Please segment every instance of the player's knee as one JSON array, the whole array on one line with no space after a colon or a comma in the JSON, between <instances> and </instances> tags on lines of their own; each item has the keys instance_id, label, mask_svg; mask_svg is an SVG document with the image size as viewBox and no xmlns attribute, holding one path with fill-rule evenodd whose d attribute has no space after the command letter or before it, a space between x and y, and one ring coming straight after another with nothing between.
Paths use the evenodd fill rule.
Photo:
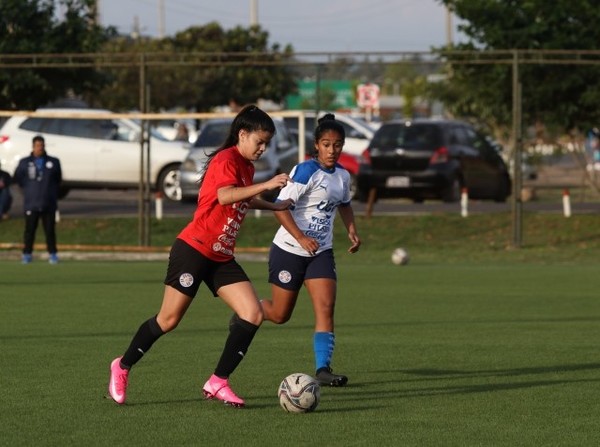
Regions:
<instances>
[{"instance_id":1,"label":"player's knee","mask_svg":"<svg viewBox=\"0 0 600 447\"><path fill-rule=\"evenodd\" d=\"M181 319L176 316L167 316L169 317L157 318L157 322L158 322L161 328L165 333L173 331L178 325Z\"/></svg>"},{"instance_id":2,"label":"player's knee","mask_svg":"<svg viewBox=\"0 0 600 447\"><path fill-rule=\"evenodd\" d=\"M262 323L264 318L262 308L258 307L259 308L249 311L244 312L238 314L241 319L251 323L259 327Z\"/></svg>"},{"instance_id":3,"label":"player's knee","mask_svg":"<svg viewBox=\"0 0 600 447\"><path fill-rule=\"evenodd\" d=\"M277 313L275 312L270 318L271 321L276 324L283 324L289 321L291 315L284 313Z\"/></svg>"}]
</instances>

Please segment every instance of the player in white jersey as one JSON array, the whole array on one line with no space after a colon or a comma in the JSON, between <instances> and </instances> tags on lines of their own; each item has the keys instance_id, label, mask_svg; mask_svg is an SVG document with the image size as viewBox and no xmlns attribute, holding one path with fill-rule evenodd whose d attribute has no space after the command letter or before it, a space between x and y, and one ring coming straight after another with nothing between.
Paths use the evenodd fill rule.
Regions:
<instances>
[{"instance_id":1,"label":"player in white jersey","mask_svg":"<svg viewBox=\"0 0 600 447\"><path fill-rule=\"evenodd\" d=\"M323 384L334 386L344 386L348 380L347 376L333 373L331 363L335 344L334 325L334 314L337 280L333 250L333 224L338 211L346 227L351 244L348 253L358 252L361 242L356 229L350 194L350 174L337 162L343 148L345 137L344 129L331 113L320 119L315 132L315 158L296 165L290 174L292 180L280 192L278 200L292 199L294 206L287 210L274 213L281 225L274 238L269 257L269 281L272 285L271 299L261 301L265 319L278 324L286 323L291 316L301 287L304 283L312 300L315 317L315 331L313 341L317 379Z\"/></svg>"}]
</instances>

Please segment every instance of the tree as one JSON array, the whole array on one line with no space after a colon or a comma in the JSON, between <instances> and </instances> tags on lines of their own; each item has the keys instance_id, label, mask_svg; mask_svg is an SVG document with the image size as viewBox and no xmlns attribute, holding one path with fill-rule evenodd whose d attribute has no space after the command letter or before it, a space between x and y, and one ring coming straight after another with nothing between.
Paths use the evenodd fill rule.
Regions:
<instances>
[{"instance_id":1,"label":"tree","mask_svg":"<svg viewBox=\"0 0 600 447\"><path fill-rule=\"evenodd\" d=\"M427 93L427 85L426 78L427 70L424 70L424 65L418 65L418 61L413 61L407 62L398 62L387 66L384 73L384 93L388 95L396 94L402 96L404 103L402 110L403 117L408 118L414 117L417 111L416 108L418 101L423 99Z\"/></svg>"},{"instance_id":2,"label":"tree","mask_svg":"<svg viewBox=\"0 0 600 447\"><path fill-rule=\"evenodd\" d=\"M458 28L467 37L467 41L453 46L451 50L471 50L475 51L521 49L546 50L595 50L600 37L600 9L594 0L555 0L551 2L543 0L438 0L448 7L463 21ZM600 90L597 86L597 81L600 76L600 65L572 65L520 64L522 95L523 119L527 125L542 121L547 127L565 130L590 128L600 122ZM447 67L448 81L434 86L436 93L444 102L449 110L457 115L478 117L497 128L509 128L512 120L512 76L510 64L482 65L448 63Z\"/></svg>"},{"instance_id":3,"label":"tree","mask_svg":"<svg viewBox=\"0 0 600 447\"><path fill-rule=\"evenodd\" d=\"M92 0L1 0L0 5L0 54L39 54L94 53L108 37L114 33L113 29L100 27L95 23L96 1ZM77 94L98 90L104 81L102 75L94 69L86 68L39 68L13 69L9 68L0 70L0 108L9 109L34 109L56 99L63 97L69 92ZM56 13L55 4L60 5L61 17ZM52 56L47 58L52 62Z\"/></svg>"},{"instance_id":4,"label":"tree","mask_svg":"<svg viewBox=\"0 0 600 447\"><path fill-rule=\"evenodd\" d=\"M247 28L237 27L226 31L217 23L213 22L200 27L191 27L169 38L133 40L121 37L110 42L105 47L106 51L117 53L131 53L138 58L143 53L165 54L163 63L150 66L147 72L147 79L150 86L151 110L181 108L207 111L216 106L226 104L233 100L240 104L254 102L261 98L280 101L296 87L290 68L285 66L285 62L291 58L293 52L290 45L282 50L278 44L268 45L268 32L261 30L259 26ZM139 89L131 87L139 85L139 68L112 70L113 82L99 96L103 105L112 109L129 109L138 107ZM179 55L182 62L173 59L173 55Z\"/></svg>"}]
</instances>

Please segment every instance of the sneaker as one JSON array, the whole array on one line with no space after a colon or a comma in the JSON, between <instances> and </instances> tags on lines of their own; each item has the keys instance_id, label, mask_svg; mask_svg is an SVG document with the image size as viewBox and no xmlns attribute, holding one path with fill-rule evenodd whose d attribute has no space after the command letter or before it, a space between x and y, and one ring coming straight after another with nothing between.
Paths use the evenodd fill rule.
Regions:
<instances>
[{"instance_id":1,"label":"sneaker","mask_svg":"<svg viewBox=\"0 0 600 447\"><path fill-rule=\"evenodd\" d=\"M23 254L22 257L21 263L24 264L29 264L33 261L32 254Z\"/></svg>"},{"instance_id":2,"label":"sneaker","mask_svg":"<svg viewBox=\"0 0 600 447\"><path fill-rule=\"evenodd\" d=\"M118 357L111 362L110 369L110 378L108 390L111 398L118 404L124 404L126 399L126 391L128 383L128 378L129 370L120 367L120 361L122 357Z\"/></svg>"},{"instance_id":3,"label":"sneaker","mask_svg":"<svg viewBox=\"0 0 600 447\"><path fill-rule=\"evenodd\" d=\"M227 379L223 379L218 377L213 374L205 384L203 388L203 394L206 399L217 399L223 401L224 404L237 408L243 408L245 405L244 400L237 396L231 389Z\"/></svg>"},{"instance_id":4,"label":"sneaker","mask_svg":"<svg viewBox=\"0 0 600 447\"><path fill-rule=\"evenodd\" d=\"M57 255L56 253L52 253L48 255L50 256L49 257L48 262L51 264L58 264L59 260Z\"/></svg>"},{"instance_id":5,"label":"sneaker","mask_svg":"<svg viewBox=\"0 0 600 447\"><path fill-rule=\"evenodd\" d=\"M335 374L331 371L333 370L329 367L324 367L318 369L316 373L316 377L320 384L335 387L345 386L348 381L347 376Z\"/></svg>"}]
</instances>

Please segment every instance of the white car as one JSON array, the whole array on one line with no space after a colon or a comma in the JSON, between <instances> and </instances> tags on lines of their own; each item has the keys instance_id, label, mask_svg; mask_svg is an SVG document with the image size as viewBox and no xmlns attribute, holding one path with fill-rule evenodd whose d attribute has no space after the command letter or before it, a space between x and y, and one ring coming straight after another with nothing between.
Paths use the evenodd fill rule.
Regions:
<instances>
[{"instance_id":1,"label":"white car","mask_svg":"<svg viewBox=\"0 0 600 447\"><path fill-rule=\"evenodd\" d=\"M337 121L344 127L345 133L345 137L344 152L355 156L360 157L367 147L374 134L375 130L364 121L345 114L333 112ZM311 136L317 124L315 117L315 112L309 111L305 111L305 125L306 133ZM294 117L285 117L284 121L290 129L298 129L298 118ZM327 112L321 110L319 117L324 116ZM307 151L312 150L312 146L307 148Z\"/></svg>"},{"instance_id":2,"label":"white car","mask_svg":"<svg viewBox=\"0 0 600 447\"><path fill-rule=\"evenodd\" d=\"M40 135L44 137L48 154L57 157L61 162L63 177L62 197L71 189L118 189L137 188L140 181L140 143L141 127L131 119L101 119L12 116L0 129L0 161L4 170L13 173L20 159L31 153L33 136ZM158 133L151 131L150 138L150 181L152 189L162 192L168 200L181 200L181 190L179 184L179 166L187 154L187 150L181 142L169 142ZM107 110L93 109L43 109L43 112L88 114L111 113Z\"/></svg>"}]
</instances>

